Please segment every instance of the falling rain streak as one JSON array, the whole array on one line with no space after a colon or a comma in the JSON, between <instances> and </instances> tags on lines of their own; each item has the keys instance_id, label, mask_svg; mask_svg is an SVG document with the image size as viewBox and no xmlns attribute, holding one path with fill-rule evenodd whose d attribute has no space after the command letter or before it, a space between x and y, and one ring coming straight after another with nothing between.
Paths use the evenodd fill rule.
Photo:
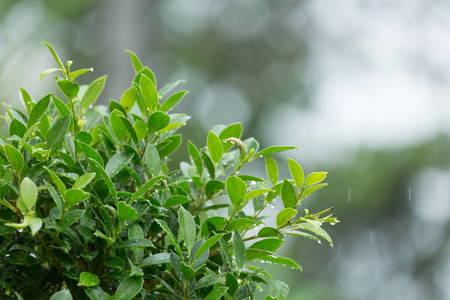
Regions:
<instances>
[{"instance_id":1,"label":"falling rain streak","mask_svg":"<svg viewBox=\"0 0 450 300\"><path fill-rule=\"evenodd\" d=\"M348 188L348 193L347 200L350 204L351 200L352 194L352 189L350 188Z\"/></svg>"},{"instance_id":2,"label":"falling rain streak","mask_svg":"<svg viewBox=\"0 0 450 300\"><path fill-rule=\"evenodd\" d=\"M370 239L369 243L372 244L373 240L373 234L371 231L370 235Z\"/></svg>"}]
</instances>

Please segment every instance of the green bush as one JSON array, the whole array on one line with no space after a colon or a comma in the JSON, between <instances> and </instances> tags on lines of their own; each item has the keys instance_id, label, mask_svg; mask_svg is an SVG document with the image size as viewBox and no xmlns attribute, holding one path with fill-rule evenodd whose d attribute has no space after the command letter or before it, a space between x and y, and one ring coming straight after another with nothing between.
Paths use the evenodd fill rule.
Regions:
<instances>
[{"instance_id":1,"label":"green bush","mask_svg":"<svg viewBox=\"0 0 450 300\"><path fill-rule=\"evenodd\" d=\"M80 86L73 80L92 69L70 70L71 60L64 66L51 46L44 43L50 50L59 66L43 71L41 78L53 72L60 72L62 77L56 77L56 84L69 101L62 101L52 92L35 103L23 88L21 93L26 113L6 104L5 119L9 128L10 138L0 138L1 185L0 190L0 289L3 295L0 299L124 299L254 299L254 293L266 285L267 299L286 299L289 289L286 284L276 280L257 264L262 261L278 264L301 270L297 262L275 254L287 235L304 237L318 241L320 236L332 244L332 240L321 226L323 222L337 223L333 215L323 216L333 208L314 214L305 209L304 215L298 217L297 208L308 195L325 186L326 172L313 172L306 177L297 161L287 158L293 180L278 180L278 166L270 154L297 148L292 146L275 146L259 150L259 144L253 137L241 141L242 129L241 123L215 126L208 134L205 147L199 148L189 141L186 149L191 161L179 163L179 169L169 169L170 156L181 146L182 136L176 132L190 119L187 115L169 113L183 98L187 91L181 91L163 99L180 81L168 84L158 90L154 73L147 67L143 67L138 57L129 51L136 74L129 89L124 92L119 102L110 99L109 107L94 105L106 82L106 76L99 77L87 86ZM264 157L268 180L238 173L244 165ZM264 213L279 196L285 208L277 214L272 226L264 226L270 216Z\"/></svg>"}]
</instances>

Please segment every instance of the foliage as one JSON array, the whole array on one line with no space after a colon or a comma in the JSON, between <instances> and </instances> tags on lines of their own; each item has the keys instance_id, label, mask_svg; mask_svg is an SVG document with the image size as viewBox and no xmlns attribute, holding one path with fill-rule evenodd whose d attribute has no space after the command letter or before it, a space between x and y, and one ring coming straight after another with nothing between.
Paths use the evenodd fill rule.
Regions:
<instances>
[{"instance_id":1,"label":"foliage","mask_svg":"<svg viewBox=\"0 0 450 300\"><path fill-rule=\"evenodd\" d=\"M190 162L181 162L176 170L169 169L170 156L181 146L182 136L176 132L190 119L186 114L170 114L171 109L181 101L187 92L183 91L165 97L181 80L158 89L154 74L133 52L129 52L136 74L129 88L123 94L120 101L110 100L109 107L94 106L106 82L106 76L99 77L87 86L80 86L73 80L92 69L71 70L71 60L64 64L50 45L45 42L59 66L43 71L41 78L53 72L62 72L62 77L56 77L56 84L67 99L67 103L52 93L35 102L23 88L21 93L26 113L6 104L5 119L9 126L10 138L0 138L1 185L0 190L0 286L6 299L74 299L253 299L256 290L268 285L269 294L266 299L286 299L289 289L286 284L273 279L270 273L252 263L262 261L284 265L301 270L297 262L275 254L288 234L318 240L322 237L332 245L331 239L321 226L323 222L337 223L332 215L325 216L332 208L313 214L306 209L303 216L297 218L297 208L308 195L325 185L326 172L314 172L305 177L301 167L295 160L287 159L293 180L278 180L278 166L271 154L297 148L292 146L276 146L259 150L259 143L253 137L241 141L242 124L216 125L208 134L205 147L199 148L188 140L187 146ZM268 180L238 173L243 166L264 156ZM279 196L285 208L276 215L276 226L264 226L269 215L263 214Z\"/></svg>"}]
</instances>

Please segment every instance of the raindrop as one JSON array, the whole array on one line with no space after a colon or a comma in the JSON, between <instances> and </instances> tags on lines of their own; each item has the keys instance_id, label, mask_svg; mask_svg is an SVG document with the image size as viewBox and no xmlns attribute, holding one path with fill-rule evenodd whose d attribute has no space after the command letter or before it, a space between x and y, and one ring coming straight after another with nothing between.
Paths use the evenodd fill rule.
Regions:
<instances>
[{"instance_id":1,"label":"raindrop","mask_svg":"<svg viewBox=\"0 0 450 300\"><path fill-rule=\"evenodd\" d=\"M323 243L319 240L317 241L319 245L320 244Z\"/></svg>"},{"instance_id":2,"label":"raindrop","mask_svg":"<svg viewBox=\"0 0 450 300\"><path fill-rule=\"evenodd\" d=\"M256 181L251 181L250 183L251 185L255 185L256 183Z\"/></svg>"},{"instance_id":3,"label":"raindrop","mask_svg":"<svg viewBox=\"0 0 450 300\"><path fill-rule=\"evenodd\" d=\"M264 263L264 260L259 261L262 263Z\"/></svg>"},{"instance_id":4,"label":"raindrop","mask_svg":"<svg viewBox=\"0 0 450 300\"><path fill-rule=\"evenodd\" d=\"M264 156L260 155L259 158L262 158Z\"/></svg>"},{"instance_id":5,"label":"raindrop","mask_svg":"<svg viewBox=\"0 0 450 300\"><path fill-rule=\"evenodd\" d=\"M372 244L373 240L373 234L371 231L370 236L370 244Z\"/></svg>"},{"instance_id":6,"label":"raindrop","mask_svg":"<svg viewBox=\"0 0 450 300\"><path fill-rule=\"evenodd\" d=\"M91 105L90 104L89 109L92 109L93 107L93 105Z\"/></svg>"},{"instance_id":7,"label":"raindrop","mask_svg":"<svg viewBox=\"0 0 450 300\"><path fill-rule=\"evenodd\" d=\"M18 230L19 233L23 232L23 228L19 229Z\"/></svg>"},{"instance_id":8,"label":"raindrop","mask_svg":"<svg viewBox=\"0 0 450 300\"><path fill-rule=\"evenodd\" d=\"M239 171L238 171L234 173L237 175L239 175Z\"/></svg>"},{"instance_id":9,"label":"raindrop","mask_svg":"<svg viewBox=\"0 0 450 300\"><path fill-rule=\"evenodd\" d=\"M271 208L275 208L275 206L271 204L270 206Z\"/></svg>"},{"instance_id":10,"label":"raindrop","mask_svg":"<svg viewBox=\"0 0 450 300\"><path fill-rule=\"evenodd\" d=\"M352 194L352 189L350 188L348 188L348 195L347 200L350 204L351 200Z\"/></svg>"}]
</instances>

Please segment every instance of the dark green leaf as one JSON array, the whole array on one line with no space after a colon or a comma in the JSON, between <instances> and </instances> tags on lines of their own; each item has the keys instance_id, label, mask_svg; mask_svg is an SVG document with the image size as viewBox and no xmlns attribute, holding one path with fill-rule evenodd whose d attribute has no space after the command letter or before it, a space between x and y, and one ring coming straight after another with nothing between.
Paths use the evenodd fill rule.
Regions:
<instances>
[{"instance_id":1,"label":"dark green leaf","mask_svg":"<svg viewBox=\"0 0 450 300\"><path fill-rule=\"evenodd\" d=\"M231 273L227 273L226 278L226 283L225 283L228 288L228 292L231 296L232 295L237 291L238 287L238 282L235 276Z\"/></svg>"},{"instance_id":2,"label":"dark green leaf","mask_svg":"<svg viewBox=\"0 0 450 300\"><path fill-rule=\"evenodd\" d=\"M114 110L111 114L110 120L112 129L114 134L120 142L121 141L127 136L127 129L123 124L120 117L123 117L123 114L118 110Z\"/></svg>"},{"instance_id":3,"label":"dark green leaf","mask_svg":"<svg viewBox=\"0 0 450 300\"><path fill-rule=\"evenodd\" d=\"M165 263L170 263L170 253L158 253L151 255L143 260L140 264L140 265L138 266L143 267L154 265L159 265Z\"/></svg>"},{"instance_id":4,"label":"dark green leaf","mask_svg":"<svg viewBox=\"0 0 450 300\"><path fill-rule=\"evenodd\" d=\"M58 189L61 195L64 195L66 191L66 188L64 184L58 176L50 169L46 168L48 172L54 183Z\"/></svg>"},{"instance_id":5,"label":"dark green leaf","mask_svg":"<svg viewBox=\"0 0 450 300\"><path fill-rule=\"evenodd\" d=\"M225 295L229 287L217 286L203 299L208 300L215 300L219 299L224 295Z\"/></svg>"},{"instance_id":6,"label":"dark green leaf","mask_svg":"<svg viewBox=\"0 0 450 300\"><path fill-rule=\"evenodd\" d=\"M190 141L188 141L188 150L191 157L196 167L198 175L201 176L203 171L203 166L199 151L195 145Z\"/></svg>"},{"instance_id":7,"label":"dark green leaf","mask_svg":"<svg viewBox=\"0 0 450 300\"><path fill-rule=\"evenodd\" d=\"M188 93L188 91L181 91L179 92L178 92L169 97L161 106L159 110L160 111L166 113L168 112L174 107L183 99L184 95Z\"/></svg>"},{"instance_id":8,"label":"dark green leaf","mask_svg":"<svg viewBox=\"0 0 450 300\"><path fill-rule=\"evenodd\" d=\"M118 246L117 248L132 248L134 247L139 248L143 248L154 247L153 243L150 240L146 239L131 239Z\"/></svg>"},{"instance_id":9,"label":"dark green leaf","mask_svg":"<svg viewBox=\"0 0 450 300\"><path fill-rule=\"evenodd\" d=\"M220 233L222 234L217 234L205 241L205 243L203 243L197 251L193 260L195 262L204 252L210 248L221 238L226 234L224 233Z\"/></svg>"},{"instance_id":10,"label":"dark green leaf","mask_svg":"<svg viewBox=\"0 0 450 300\"><path fill-rule=\"evenodd\" d=\"M191 201L191 199L185 196L179 195L170 197L165 201L163 206L166 208L169 208L178 205L186 203Z\"/></svg>"},{"instance_id":11,"label":"dark green leaf","mask_svg":"<svg viewBox=\"0 0 450 300\"><path fill-rule=\"evenodd\" d=\"M214 164L212 160L208 154L205 151L201 150L200 149L203 159L204 163L209 174L211 179L215 179L215 169Z\"/></svg>"},{"instance_id":12,"label":"dark green leaf","mask_svg":"<svg viewBox=\"0 0 450 300\"><path fill-rule=\"evenodd\" d=\"M57 120L55 124L52 126L47 135L47 149L53 151L58 148L61 143L62 143L69 128L70 122L70 116L68 115Z\"/></svg>"},{"instance_id":13,"label":"dark green leaf","mask_svg":"<svg viewBox=\"0 0 450 300\"><path fill-rule=\"evenodd\" d=\"M87 144L80 141L77 141L77 144L79 144L85 153L87 157L96 161L102 168L104 167L104 163L102 157L98 154L99 153L92 148L92 147Z\"/></svg>"},{"instance_id":14,"label":"dark green leaf","mask_svg":"<svg viewBox=\"0 0 450 300\"><path fill-rule=\"evenodd\" d=\"M159 224L161 228L167 235L167 236L172 244L175 248L179 255L182 256L182 252L180 247L176 238L165 221L158 219L154 220Z\"/></svg>"},{"instance_id":15,"label":"dark green leaf","mask_svg":"<svg viewBox=\"0 0 450 300\"><path fill-rule=\"evenodd\" d=\"M234 254L238 268L240 270L244 267L246 259L245 246L243 241L242 238L237 231L235 231L233 239L233 244Z\"/></svg>"},{"instance_id":16,"label":"dark green leaf","mask_svg":"<svg viewBox=\"0 0 450 300\"><path fill-rule=\"evenodd\" d=\"M93 169L98 172L101 173L102 178L104 179L108 188L116 203L118 202L117 193L113 183L110 178L106 173L103 168L96 160L89 158L88 159L90 164Z\"/></svg>"},{"instance_id":17,"label":"dark green leaf","mask_svg":"<svg viewBox=\"0 0 450 300\"><path fill-rule=\"evenodd\" d=\"M10 125L10 136L16 135L22 138L23 138L26 132L27 132L27 128L23 123L18 120L14 118L11 122Z\"/></svg>"},{"instance_id":18,"label":"dark green leaf","mask_svg":"<svg viewBox=\"0 0 450 300\"><path fill-rule=\"evenodd\" d=\"M119 152L112 156L108 162L104 170L109 177L112 178L116 175L123 169L123 165L128 165L132 159L134 155L133 153Z\"/></svg>"},{"instance_id":19,"label":"dark green leaf","mask_svg":"<svg viewBox=\"0 0 450 300\"><path fill-rule=\"evenodd\" d=\"M61 222L60 223L60 227L64 229L67 228L81 219L81 217L85 214L86 210L78 209L74 209L65 213L65 214Z\"/></svg>"},{"instance_id":20,"label":"dark green leaf","mask_svg":"<svg viewBox=\"0 0 450 300\"><path fill-rule=\"evenodd\" d=\"M216 231L224 229L224 228L228 222L228 219L225 218L220 216L215 216L207 218L205 221L204 220L201 226L202 236L205 236L213 230Z\"/></svg>"},{"instance_id":21,"label":"dark green leaf","mask_svg":"<svg viewBox=\"0 0 450 300\"><path fill-rule=\"evenodd\" d=\"M161 130L166 127L169 123L170 122L170 118L167 114L160 112L155 112L150 115L148 122L148 133L151 134L155 133Z\"/></svg>"},{"instance_id":22,"label":"dark green leaf","mask_svg":"<svg viewBox=\"0 0 450 300\"><path fill-rule=\"evenodd\" d=\"M196 287L197 290L200 289L208 287L215 284L224 282L225 280L221 277L214 275L206 275L199 280Z\"/></svg>"},{"instance_id":23,"label":"dark green leaf","mask_svg":"<svg viewBox=\"0 0 450 300\"><path fill-rule=\"evenodd\" d=\"M141 291L143 284L143 280L141 277L132 276L128 277L127 277L124 281L123 280L117 289L115 295L115 299L119 300L120 299L131 299L135 296Z\"/></svg>"},{"instance_id":24,"label":"dark green leaf","mask_svg":"<svg viewBox=\"0 0 450 300\"><path fill-rule=\"evenodd\" d=\"M156 147L161 158L161 159L165 159L166 158L171 154L178 149L181 144L182 140L182 136L180 135L174 135L168 138L164 141L169 143L163 147L160 147L161 144L156 145Z\"/></svg>"},{"instance_id":25,"label":"dark green leaf","mask_svg":"<svg viewBox=\"0 0 450 300\"><path fill-rule=\"evenodd\" d=\"M274 238L266 238L268 239L263 239L252 244L249 248L250 249L258 249L272 252L276 252L284 242L282 239Z\"/></svg>"},{"instance_id":26,"label":"dark green leaf","mask_svg":"<svg viewBox=\"0 0 450 300\"><path fill-rule=\"evenodd\" d=\"M217 180L212 180L208 181L205 188L205 192L207 199L210 199L217 193L224 190L225 188L225 183L221 181Z\"/></svg>"},{"instance_id":27,"label":"dark green leaf","mask_svg":"<svg viewBox=\"0 0 450 300\"><path fill-rule=\"evenodd\" d=\"M285 178L281 188L281 195L283 203L285 208L293 208L296 206L297 202L297 197L294 186L287 180Z\"/></svg>"},{"instance_id":28,"label":"dark green leaf","mask_svg":"<svg viewBox=\"0 0 450 300\"><path fill-rule=\"evenodd\" d=\"M193 216L182 206L180 206L180 208L178 212L178 220L180 227L181 234L184 241L189 252L190 252L195 242L196 238L196 225Z\"/></svg>"},{"instance_id":29,"label":"dark green leaf","mask_svg":"<svg viewBox=\"0 0 450 300\"><path fill-rule=\"evenodd\" d=\"M243 229L247 229L251 227L254 223L254 221L249 219L243 218L238 218L231 221L227 228L228 231L233 231Z\"/></svg>"},{"instance_id":30,"label":"dark green leaf","mask_svg":"<svg viewBox=\"0 0 450 300\"><path fill-rule=\"evenodd\" d=\"M274 228L270 227L263 227L258 233L257 237L273 237L282 238L283 236L283 234L281 232Z\"/></svg>"}]
</instances>

